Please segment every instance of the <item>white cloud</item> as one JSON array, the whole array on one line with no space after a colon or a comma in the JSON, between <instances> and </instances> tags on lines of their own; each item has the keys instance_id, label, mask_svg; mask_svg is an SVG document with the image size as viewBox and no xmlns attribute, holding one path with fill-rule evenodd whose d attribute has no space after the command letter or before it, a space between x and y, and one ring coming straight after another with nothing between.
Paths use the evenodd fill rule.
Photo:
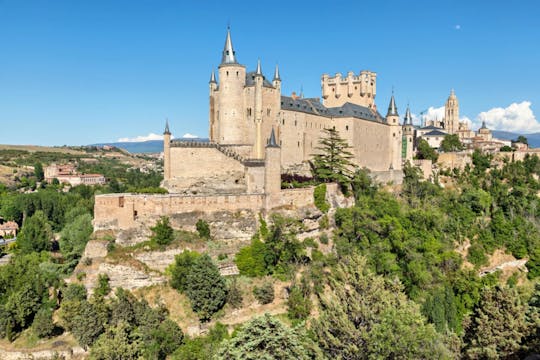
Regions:
<instances>
[{"instance_id":1,"label":"white cloud","mask_svg":"<svg viewBox=\"0 0 540 360\"><path fill-rule=\"evenodd\" d=\"M413 123L416 125L424 125L425 122L434 120L441 121L444 117L445 110L444 106L436 108L432 106L425 111L421 114L420 115L414 114L412 114L413 119Z\"/></svg>"},{"instance_id":2,"label":"white cloud","mask_svg":"<svg viewBox=\"0 0 540 360\"><path fill-rule=\"evenodd\" d=\"M469 129L473 129L473 122L469 117L465 116L459 119L461 123L462 122L467 123Z\"/></svg>"},{"instance_id":3,"label":"white cloud","mask_svg":"<svg viewBox=\"0 0 540 360\"><path fill-rule=\"evenodd\" d=\"M488 128L493 129L521 133L529 133L540 132L540 123L536 118L531 108L531 101L524 101L520 103L513 103L505 108L493 108L478 115L475 122L480 125L484 120Z\"/></svg>"},{"instance_id":4,"label":"white cloud","mask_svg":"<svg viewBox=\"0 0 540 360\"><path fill-rule=\"evenodd\" d=\"M121 142L141 142L153 140L163 140L163 135L161 135L153 133L149 133L148 135L144 136L138 136L131 138L128 137L120 138L116 141Z\"/></svg>"},{"instance_id":5,"label":"white cloud","mask_svg":"<svg viewBox=\"0 0 540 360\"><path fill-rule=\"evenodd\" d=\"M193 134L187 133L186 133L181 137L183 138L190 139L199 138L199 136Z\"/></svg>"}]
</instances>

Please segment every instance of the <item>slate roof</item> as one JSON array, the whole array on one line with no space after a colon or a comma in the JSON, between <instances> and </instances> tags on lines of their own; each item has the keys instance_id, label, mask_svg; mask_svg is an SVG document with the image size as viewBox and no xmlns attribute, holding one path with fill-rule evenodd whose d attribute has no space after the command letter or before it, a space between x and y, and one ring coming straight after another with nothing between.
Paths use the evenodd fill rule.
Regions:
<instances>
[{"instance_id":1,"label":"slate roof","mask_svg":"<svg viewBox=\"0 0 540 360\"><path fill-rule=\"evenodd\" d=\"M350 103L346 103L340 107L327 108L320 102L318 98L300 98L294 99L291 97L285 96L281 96L281 109L285 110L298 111L312 114L327 117L350 117L383 123L387 122L379 113L366 107Z\"/></svg>"},{"instance_id":2,"label":"slate roof","mask_svg":"<svg viewBox=\"0 0 540 360\"><path fill-rule=\"evenodd\" d=\"M439 130L434 130L422 135L423 136L445 136L448 134Z\"/></svg>"},{"instance_id":3,"label":"slate roof","mask_svg":"<svg viewBox=\"0 0 540 360\"><path fill-rule=\"evenodd\" d=\"M442 129L440 127L436 127L436 126L431 125L429 126L421 127L420 130L438 130Z\"/></svg>"},{"instance_id":4,"label":"slate roof","mask_svg":"<svg viewBox=\"0 0 540 360\"><path fill-rule=\"evenodd\" d=\"M257 73L254 71L252 72L250 72L246 73L246 79L245 86L253 86L255 85L255 81L254 80ZM273 85L268 81L264 75L263 76L263 86L268 87L272 87L273 89Z\"/></svg>"}]
</instances>

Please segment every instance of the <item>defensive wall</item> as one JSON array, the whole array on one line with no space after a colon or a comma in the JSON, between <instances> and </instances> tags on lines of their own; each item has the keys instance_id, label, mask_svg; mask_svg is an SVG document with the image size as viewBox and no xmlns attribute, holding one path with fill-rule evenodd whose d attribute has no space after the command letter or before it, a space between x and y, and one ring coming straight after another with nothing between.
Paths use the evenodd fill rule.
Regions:
<instances>
[{"instance_id":1,"label":"defensive wall","mask_svg":"<svg viewBox=\"0 0 540 360\"><path fill-rule=\"evenodd\" d=\"M96 195L95 199L94 222L94 230L101 230L111 229L116 230L125 230L142 226L153 226L157 218L161 216L173 216L177 214L194 213L200 213L203 217L219 212L235 213L241 211L247 211L256 215L260 213L265 214L272 210L276 210L280 208L299 208L313 206L313 187L297 189L285 189L275 194L234 194L205 196L173 194L112 194ZM338 191L336 184L327 184L327 196L335 195ZM195 218L194 223L199 219Z\"/></svg>"}]
</instances>

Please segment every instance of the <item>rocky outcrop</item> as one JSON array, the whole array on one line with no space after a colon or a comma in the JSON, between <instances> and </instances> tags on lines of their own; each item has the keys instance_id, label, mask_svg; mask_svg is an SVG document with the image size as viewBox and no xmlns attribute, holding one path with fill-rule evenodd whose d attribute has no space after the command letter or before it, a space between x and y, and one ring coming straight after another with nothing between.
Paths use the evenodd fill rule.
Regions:
<instances>
[{"instance_id":1,"label":"rocky outcrop","mask_svg":"<svg viewBox=\"0 0 540 360\"><path fill-rule=\"evenodd\" d=\"M5 360L46 360L55 358L62 358L67 360L76 359L83 359L87 357L88 353L83 350L82 348L77 346L73 348L68 349L56 350L51 349L31 351L9 351L0 349L0 359Z\"/></svg>"},{"instance_id":2,"label":"rocky outcrop","mask_svg":"<svg viewBox=\"0 0 540 360\"><path fill-rule=\"evenodd\" d=\"M112 289L119 287L130 290L166 283L167 279L163 276L144 272L131 267L117 264L101 263L98 269L98 274L107 274L109 278L109 283Z\"/></svg>"}]
</instances>

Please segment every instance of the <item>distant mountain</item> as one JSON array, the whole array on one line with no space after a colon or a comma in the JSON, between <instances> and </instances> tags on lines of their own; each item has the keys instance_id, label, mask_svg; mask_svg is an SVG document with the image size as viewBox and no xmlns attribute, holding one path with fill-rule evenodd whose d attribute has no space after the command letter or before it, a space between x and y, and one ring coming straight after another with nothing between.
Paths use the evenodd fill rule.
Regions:
<instances>
[{"instance_id":1,"label":"distant mountain","mask_svg":"<svg viewBox=\"0 0 540 360\"><path fill-rule=\"evenodd\" d=\"M138 142L114 142L108 143L92 144L92 146L103 146L105 145L112 146L123 149L129 152L134 154L139 153L159 153L163 151L163 140L148 140L150 141ZM181 138L174 140L189 141L198 141L205 142L209 139L197 138Z\"/></svg>"},{"instance_id":2,"label":"distant mountain","mask_svg":"<svg viewBox=\"0 0 540 360\"><path fill-rule=\"evenodd\" d=\"M526 137L528 141L530 147L536 148L540 148L540 133L526 134L520 134L504 131L494 130L492 131L493 137L505 140L513 140L517 139L518 136L522 135Z\"/></svg>"}]
</instances>

